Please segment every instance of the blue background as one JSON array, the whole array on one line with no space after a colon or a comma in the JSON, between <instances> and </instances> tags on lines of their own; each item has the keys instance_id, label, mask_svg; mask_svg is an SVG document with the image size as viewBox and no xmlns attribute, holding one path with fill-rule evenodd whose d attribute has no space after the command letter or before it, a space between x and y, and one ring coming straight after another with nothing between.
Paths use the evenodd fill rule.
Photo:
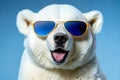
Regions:
<instances>
[{"instance_id":1,"label":"blue background","mask_svg":"<svg viewBox=\"0 0 120 80\"><path fill-rule=\"evenodd\" d=\"M73 5L79 9L83 12L87 12L93 10L98 10L102 12L104 17L104 21L103 28L101 33L96 35L97 37L97 51L96 49L98 59L100 63L102 70L106 75L108 80L120 80L119 76L120 76L120 34L120 1L118 0L0 0L0 80L17 80L18 71L19 69L19 65L22 53L24 49L23 44L24 36L20 34L19 33L16 26L16 16L19 11L26 8L31 10L35 12L39 11L42 8L48 5L49 4L57 3L58 4L64 4L64 3Z\"/></svg>"}]
</instances>

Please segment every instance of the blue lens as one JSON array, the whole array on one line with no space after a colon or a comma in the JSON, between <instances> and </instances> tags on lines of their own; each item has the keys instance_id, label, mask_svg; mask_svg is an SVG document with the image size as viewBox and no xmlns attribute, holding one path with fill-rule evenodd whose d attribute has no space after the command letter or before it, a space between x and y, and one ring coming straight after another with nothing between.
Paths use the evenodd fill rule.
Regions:
<instances>
[{"instance_id":1,"label":"blue lens","mask_svg":"<svg viewBox=\"0 0 120 80\"><path fill-rule=\"evenodd\" d=\"M41 36L45 36L50 32L52 32L50 31L54 28L55 24L54 22L50 21L39 21L35 23L34 24L34 29L35 33Z\"/></svg>"},{"instance_id":2,"label":"blue lens","mask_svg":"<svg viewBox=\"0 0 120 80\"><path fill-rule=\"evenodd\" d=\"M81 36L83 33L84 35L84 33L86 30L87 26L85 22L75 21L69 21L64 24L66 29L68 30L68 32L75 36Z\"/></svg>"}]
</instances>

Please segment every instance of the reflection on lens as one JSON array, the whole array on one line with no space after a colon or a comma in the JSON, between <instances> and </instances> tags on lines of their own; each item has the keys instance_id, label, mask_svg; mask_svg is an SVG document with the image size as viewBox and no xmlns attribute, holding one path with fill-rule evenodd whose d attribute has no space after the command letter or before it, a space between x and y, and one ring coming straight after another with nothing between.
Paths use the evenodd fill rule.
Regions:
<instances>
[{"instance_id":1,"label":"reflection on lens","mask_svg":"<svg viewBox=\"0 0 120 80\"><path fill-rule=\"evenodd\" d=\"M45 36L50 32L52 32L50 31L54 28L55 24L54 22L50 21L39 21L34 24L34 29L35 33L41 36Z\"/></svg>"},{"instance_id":2,"label":"reflection on lens","mask_svg":"<svg viewBox=\"0 0 120 80\"><path fill-rule=\"evenodd\" d=\"M86 25L87 27L86 23L78 21L69 21L65 23L65 27L69 32L70 33L75 36L81 36L83 33L84 35L84 33L86 30Z\"/></svg>"}]
</instances>

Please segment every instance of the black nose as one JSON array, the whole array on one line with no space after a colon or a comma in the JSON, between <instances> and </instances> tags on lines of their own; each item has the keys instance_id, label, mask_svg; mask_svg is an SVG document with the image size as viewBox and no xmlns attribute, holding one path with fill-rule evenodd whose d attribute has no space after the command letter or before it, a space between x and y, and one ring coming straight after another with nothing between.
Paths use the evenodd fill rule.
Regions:
<instances>
[{"instance_id":1,"label":"black nose","mask_svg":"<svg viewBox=\"0 0 120 80\"><path fill-rule=\"evenodd\" d=\"M56 44L61 45L65 43L68 39L68 36L62 33L58 33L54 35L54 40Z\"/></svg>"}]
</instances>

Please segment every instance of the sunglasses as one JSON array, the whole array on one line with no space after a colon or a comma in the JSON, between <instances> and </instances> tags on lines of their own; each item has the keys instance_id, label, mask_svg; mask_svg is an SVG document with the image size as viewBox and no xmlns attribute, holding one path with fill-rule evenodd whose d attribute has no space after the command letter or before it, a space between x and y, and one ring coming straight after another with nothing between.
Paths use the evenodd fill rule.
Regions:
<instances>
[{"instance_id":1,"label":"sunglasses","mask_svg":"<svg viewBox=\"0 0 120 80\"><path fill-rule=\"evenodd\" d=\"M34 31L37 35L41 37L45 37L55 28L56 28L59 23L63 23L66 30L72 35L76 37L77 37L81 36L85 34L88 28L88 24L84 22L80 21L71 21L61 22L63 21L56 23L53 21L38 21L33 24L34 30Z\"/></svg>"}]
</instances>

